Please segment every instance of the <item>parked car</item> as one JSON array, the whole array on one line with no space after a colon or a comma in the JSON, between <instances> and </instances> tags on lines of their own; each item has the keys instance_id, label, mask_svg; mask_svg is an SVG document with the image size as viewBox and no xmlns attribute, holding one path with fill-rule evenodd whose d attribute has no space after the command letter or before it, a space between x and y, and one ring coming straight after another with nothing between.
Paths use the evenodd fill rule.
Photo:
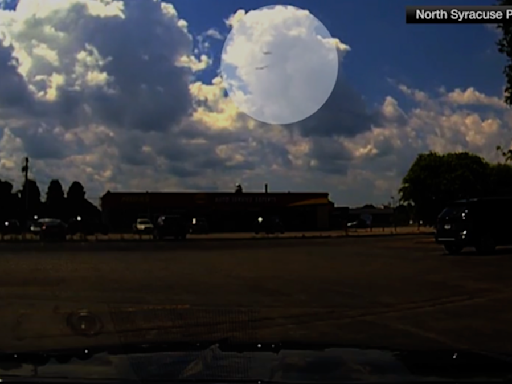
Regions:
<instances>
[{"instance_id":1,"label":"parked car","mask_svg":"<svg viewBox=\"0 0 512 384\"><path fill-rule=\"evenodd\" d=\"M149 219L145 218L139 218L133 226L133 232L136 234L152 234L154 231L154 226L152 222Z\"/></svg>"},{"instance_id":2,"label":"parked car","mask_svg":"<svg viewBox=\"0 0 512 384\"><path fill-rule=\"evenodd\" d=\"M4 235L8 235L19 234L22 232L22 228L18 220L10 219L12 220L7 220L3 223L2 228L2 234Z\"/></svg>"},{"instance_id":3,"label":"parked car","mask_svg":"<svg viewBox=\"0 0 512 384\"><path fill-rule=\"evenodd\" d=\"M209 232L209 228L208 223L205 218L193 218L190 230L190 233L195 234L206 234Z\"/></svg>"},{"instance_id":4,"label":"parked car","mask_svg":"<svg viewBox=\"0 0 512 384\"><path fill-rule=\"evenodd\" d=\"M46 218L38 220L38 225L39 229L38 233L40 240L59 240L63 241L66 240L68 232L67 225L59 219Z\"/></svg>"},{"instance_id":5,"label":"parked car","mask_svg":"<svg viewBox=\"0 0 512 384\"><path fill-rule=\"evenodd\" d=\"M40 229L41 231L42 224L41 222L36 220L37 221L30 222L28 226L29 232L35 235L39 235Z\"/></svg>"},{"instance_id":6,"label":"parked car","mask_svg":"<svg viewBox=\"0 0 512 384\"><path fill-rule=\"evenodd\" d=\"M190 228L189 222L184 216L180 215L166 215L158 218L158 219L154 228L154 239L160 240L171 237L177 239L185 240Z\"/></svg>"},{"instance_id":7,"label":"parked car","mask_svg":"<svg viewBox=\"0 0 512 384\"><path fill-rule=\"evenodd\" d=\"M362 229L369 228L370 226L368 222L364 219L361 218L356 221L348 223L347 226L349 228L358 229Z\"/></svg>"},{"instance_id":8,"label":"parked car","mask_svg":"<svg viewBox=\"0 0 512 384\"><path fill-rule=\"evenodd\" d=\"M256 223L255 234L264 233L268 234L272 234L279 233L284 234L284 226L282 222L279 217L275 216L268 216L266 217L259 217Z\"/></svg>"}]
</instances>

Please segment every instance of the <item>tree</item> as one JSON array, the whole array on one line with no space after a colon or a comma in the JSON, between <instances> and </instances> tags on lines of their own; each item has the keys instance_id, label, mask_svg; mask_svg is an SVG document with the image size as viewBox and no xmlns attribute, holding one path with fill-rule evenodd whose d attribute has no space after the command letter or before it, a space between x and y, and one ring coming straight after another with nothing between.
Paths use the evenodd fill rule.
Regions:
<instances>
[{"instance_id":1,"label":"tree","mask_svg":"<svg viewBox=\"0 0 512 384\"><path fill-rule=\"evenodd\" d=\"M395 225L398 226L405 226L409 224L410 219L410 215L408 209L406 205L399 205L394 209L393 220Z\"/></svg>"},{"instance_id":2,"label":"tree","mask_svg":"<svg viewBox=\"0 0 512 384\"><path fill-rule=\"evenodd\" d=\"M36 181L31 179L27 179L24 183L22 188L20 192L20 203L23 208L24 215L23 215L26 220L31 220L35 215L39 215L41 207L41 193Z\"/></svg>"},{"instance_id":3,"label":"tree","mask_svg":"<svg viewBox=\"0 0 512 384\"><path fill-rule=\"evenodd\" d=\"M67 200L68 212L70 215L70 217L80 217L84 221L95 221L101 219L101 211L96 206L86 199L86 194L85 189L81 183L75 180L70 186L67 193Z\"/></svg>"},{"instance_id":4,"label":"tree","mask_svg":"<svg viewBox=\"0 0 512 384\"><path fill-rule=\"evenodd\" d=\"M499 146L496 147L496 149L501 155L504 159L505 163L512 162L512 149L510 149L506 150L505 148L499 145Z\"/></svg>"},{"instance_id":5,"label":"tree","mask_svg":"<svg viewBox=\"0 0 512 384\"><path fill-rule=\"evenodd\" d=\"M4 181L0 180L0 218L2 221L10 219L19 219L22 217L19 217L20 211L19 198L17 194L13 193L13 187L12 183L8 181Z\"/></svg>"},{"instance_id":6,"label":"tree","mask_svg":"<svg viewBox=\"0 0 512 384\"><path fill-rule=\"evenodd\" d=\"M452 201L463 198L477 197L487 194L491 176L491 165L479 156L466 152L442 154L430 152L418 155L403 180L399 191L401 203L414 203L416 218L423 221L427 224L433 224L441 210Z\"/></svg>"},{"instance_id":7,"label":"tree","mask_svg":"<svg viewBox=\"0 0 512 384\"><path fill-rule=\"evenodd\" d=\"M46 199L45 204L46 214L51 217L61 219L65 219L65 212L66 208L65 205L66 201L64 193L63 187L59 180L53 179L48 186L46 195Z\"/></svg>"},{"instance_id":8,"label":"tree","mask_svg":"<svg viewBox=\"0 0 512 384\"><path fill-rule=\"evenodd\" d=\"M77 181L73 181L68 189L67 194L67 198L70 202L75 203L79 203L85 200L86 192L85 194L85 189L81 183Z\"/></svg>"},{"instance_id":9,"label":"tree","mask_svg":"<svg viewBox=\"0 0 512 384\"><path fill-rule=\"evenodd\" d=\"M508 164L492 164L490 167L490 179L488 187L489 189L489 195L502 196L512 196L512 165Z\"/></svg>"},{"instance_id":10,"label":"tree","mask_svg":"<svg viewBox=\"0 0 512 384\"><path fill-rule=\"evenodd\" d=\"M498 52L502 54L506 57L506 63L504 68L503 73L506 79L504 100L507 105L512 105L512 23L507 22L496 25L501 32L501 36L497 42ZM499 0L497 5L508 6L512 6L512 0Z\"/></svg>"},{"instance_id":11,"label":"tree","mask_svg":"<svg viewBox=\"0 0 512 384\"><path fill-rule=\"evenodd\" d=\"M81 216L83 212L83 208L85 200L86 192L85 194L85 189L81 183L77 181L73 181L69 187L66 195L67 203L67 212L70 218L72 217L76 218L77 216Z\"/></svg>"}]
</instances>

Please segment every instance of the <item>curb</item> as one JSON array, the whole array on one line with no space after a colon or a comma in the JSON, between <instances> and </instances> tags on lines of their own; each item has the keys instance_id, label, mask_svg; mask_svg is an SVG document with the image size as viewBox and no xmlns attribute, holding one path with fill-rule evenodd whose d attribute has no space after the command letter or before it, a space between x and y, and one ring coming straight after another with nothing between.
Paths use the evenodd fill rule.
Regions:
<instances>
[{"instance_id":1,"label":"curb","mask_svg":"<svg viewBox=\"0 0 512 384\"><path fill-rule=\"evenodd\" d=\"M344 234L335 234L307 235L264 237L218 238L193 238L182 241L157 241L141 239L126 240L68 241L64 243L54 242L43 243L36 241L12 241L0 242L0 251L82 251L96 250L115 251L129 251L182 249L186 249L190 246L217 243L227 243L238 244L250 241L256 242L273 241L285 241L335 239L346 239L398 237L419 236L424 237L433 236L433 233L423 232L408 232L406 233L395 233L373 234L368 233L348 235Z\"/></svg>"}]
</instances>

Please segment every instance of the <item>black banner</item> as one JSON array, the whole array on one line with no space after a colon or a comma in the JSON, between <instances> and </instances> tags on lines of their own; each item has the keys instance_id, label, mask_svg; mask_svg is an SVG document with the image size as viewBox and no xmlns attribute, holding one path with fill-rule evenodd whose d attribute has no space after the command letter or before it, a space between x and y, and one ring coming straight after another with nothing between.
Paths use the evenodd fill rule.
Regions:
<instances>
[{"instance_id":1,"label":"black banner","mask_svg":"<svg viewBox=\"0 0 512 384\"><path fill-rule=\"evenodd\" d=\"M406 6L406 23L413 23L420 24L424 23L439 24L470 24L477 23L486 24L512 22L512 6Z\"/></svg>"}]
</instances>

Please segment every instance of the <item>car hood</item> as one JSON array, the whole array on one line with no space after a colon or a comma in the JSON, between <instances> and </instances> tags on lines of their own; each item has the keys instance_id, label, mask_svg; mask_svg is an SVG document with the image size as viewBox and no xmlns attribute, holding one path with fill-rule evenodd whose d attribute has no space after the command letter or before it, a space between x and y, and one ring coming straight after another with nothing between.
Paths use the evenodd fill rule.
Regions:
<instances>
[{"instance_id":1,"label":"car hood","mask_svg":"<svg viewBox=\"0 0 512 384\"><path fill-rule=\"evenodd\" d=\"M201 352L174 352L143 354L113 355L106 353L98 354L85 361L73 359L63 365L52 359L46 365L38 367L36 374L37 378L47 378L137 380L192 380L217 382L258 380L295 383L308 382L324 383L339 382L450 381L471 381L475 380L498 381L512 378L512 363L504 360L473 353L460 353L448 351L436 352L423 352L376 350L345 348L328 349L323 351L306 351L282 350L277 353L267 352L252 352L246 353L222 352L218 347L214 346ZM8 363L0 363L0 378L7 382L10 377L22 376L35 378L33 365Z\"/></svg>"}]
</instances>

